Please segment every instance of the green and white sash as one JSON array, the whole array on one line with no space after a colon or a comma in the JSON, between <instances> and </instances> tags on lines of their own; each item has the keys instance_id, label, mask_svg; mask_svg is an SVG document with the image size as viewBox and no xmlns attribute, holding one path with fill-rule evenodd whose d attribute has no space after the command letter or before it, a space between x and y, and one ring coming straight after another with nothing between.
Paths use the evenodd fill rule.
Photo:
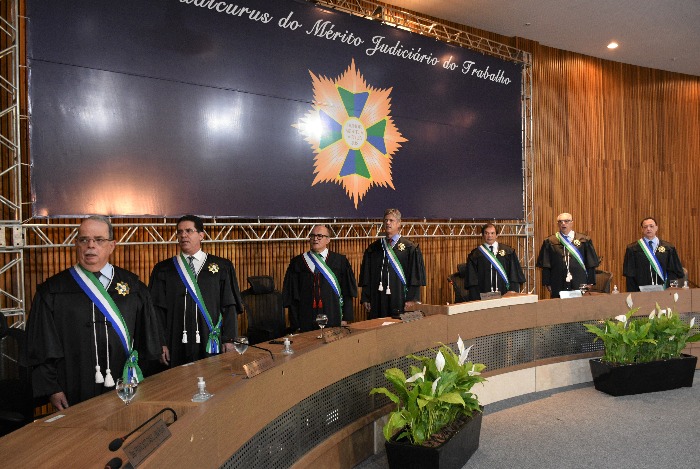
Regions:
<instances>
[{"instance_id":1,"label":"green and white sash","mask_svg":"<svg viewBox=\"0 0 700 469\"><path fill-rule=\"evenodd\" d=\"M387 257L389 263L396 274L399 278L405 289L407 285L405 274L396 254L388 243L384 236L381 240L383 248Z\"/></svg>"},{"instance_id":2,"label":"green and white sash","mask_svg":"<svg viewBox=\"0 0 700 469\"><path fill-rule=\"evenodd\" d=\"M206 352L213 354L220 353L221 349L220 343L221 337L221 325L222 317L220 316L216 325L214 325L204 301L196 279L196 275L190 267L184 255L180 253L180 256L174 256L173 260L177 271L186 288L187 292L196 303L209 330L209 336L206 347Z\"/></svg>"},{"instance_id":3,"label":"green and white sash","mask_svg":"<svg viewBox=\"0 0 700 469\"><path fill-rule=\"evenodd\" d=\"M317 269L329 283L339 300L341 322L342 320L343 306L344 302L340 285L338 280L333 271L328 266L320 254L312 251L303 253L303 257L309 268L313 273Z\"/></svg>"},{"instance_id":4,"label":"green and white sash","mask_svg":"<svg viewBox=\"0 0 700 469\"><path fill-rule=\"evenodd\" d=\"M557 238L569 253L571 254L584 270L586 270L585 264L578 249L573 245L571 241L568 240L568 237L564 237L557 231L556 236Z\"/></svg>"},{"instance_id":5,"label":"green and white sash","mask_svg":"<svg viewBox=\"0 0 700 469\"><path fill-rule=\"evenodd\" d=\"M644 239L639 239L638 243L653 268L659 277L665 282L667 281L666 275L661 266L658 259L655 254L648 246L644 241Z\"/></svg>"},{"instance_id":6,"label":"green and white sash","mask_svg":"<svg viewBox=\"0 0 700 469\"><path fill-rule=\"evenodd\" d=\"M128 328L125 321L116 304L95 274L86 270L78 264L68 270L80 287L97 307L98 309L112 325L113 328L119 338L127 356L127 359L123 369L122 376L124 380L130 380L134 375L139 382L143 380L143 376L140 368L138 364L138 352L132 348L133 344Z\"/></svg>"},{"instance_id":7,"label":"green and white sash","mask_svg":"<svg viewBox=\"0 0 700 469\"><path fill-rule=\"evenodd\" d=\"M490 262L496 270L503 280L507 288L509 288L509 282L508 277L503 266L494 253L490 250L484 244L479 246L479 247L483 254Z\"/></svg>"}]
</instances>

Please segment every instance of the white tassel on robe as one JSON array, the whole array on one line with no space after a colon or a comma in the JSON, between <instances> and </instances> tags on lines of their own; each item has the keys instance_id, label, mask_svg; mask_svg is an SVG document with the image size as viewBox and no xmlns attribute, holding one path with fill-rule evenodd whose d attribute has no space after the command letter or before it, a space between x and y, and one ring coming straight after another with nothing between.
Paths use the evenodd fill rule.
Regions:
<instances>
[{"instance_id":1,"label":"white tassel on robe","mask_svg":"<svg viewBox=\"0 0 700 469\"><path fill-rule=\"evenodd\" d=\"M114 387L115 383L111 374L111 370L108 368L106 371L104 382L104 386L107 387Z\"/></svg>"},{"instance_id":2,"label":"white tassel on robe","mask_svg":"<svg viewBox=\"0 0 700 469\"><path fill-rule=\"evenodd\" d=\"M100 384L104 383L104 378L100 370L100 366L96 364L95 368L96 372L95 373L95 382L96 384Z\"/></svg>"}]
</instances>

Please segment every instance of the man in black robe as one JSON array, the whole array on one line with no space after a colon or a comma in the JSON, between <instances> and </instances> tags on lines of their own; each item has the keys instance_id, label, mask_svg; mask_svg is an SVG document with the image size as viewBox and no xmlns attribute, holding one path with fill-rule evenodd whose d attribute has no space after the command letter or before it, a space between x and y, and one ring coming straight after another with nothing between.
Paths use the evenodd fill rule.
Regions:
<instances>
[{"instance_id":1,"label":"man in black robe","mask_svg":"<svg viewBox=\"0 0 700 469\"><path fill-rule=\"evenodd\" d=\"M238 314L243 312L241 297L234 267L231 261L202 251L201 244L204 237L204 226L201 218L186 214L177 221L176 232L181 254L157 263L151 274L149 285L154 305L164 331L163 341L166 346L161 362L173 367L192 362L219 353L234 350L233 342L237 337ZM185 283L189 270L194 278L191 286ZM203 304L209 317L195 300L201 292L199 299ZM218 342L216 347L210 341Z\"/></svg>"},{"instance_id":2,"label":"man in black robe","mask_svg":"<svg viewBox=\"0 0 700 469\"><path fill-rule=\"evenodd\" d=\"M627 292L640 291L640 286L653 285L663 285L666 289L671 281L682 279L684 275L683 268L675 247L671 244L657 237L658 226L654 218L644 218L641 223L643 238L627 246L624 259L623 274L626 278ZM660 271L653 267L652 262L654 258L658 261L657 267Z\"/></svg>"},{"instance_id":3,"label":"man in black robe","mask_svg":"<svg viewBox=\"0 0 700 469\"><path fill-rule=\"evenodd\" d=\"M467 261L467 284L470 301L480 300L480 293L499 292L503 295L507 292L520 292L520 287L526 280L516 253L510 246L499 243L497 239L497 230L495 225L489 223L483 226L481 231L484 243L470 252ZM501 266L506 279L499 273ZM495 259L496 265L489 259Z\"/></svg>"},{"instance_id":4,"label":"man in black robe","mask_svg":"<svg viewBox=\"0 0 700 469\"><path fill-rule=\"evenodd\" d=\"M424 262L421 250L417 244L401 236L401 213L396 209L387 209L384 214L383 237L369 245L364 253L361 266L359 283L362 288L361 301L370 319L380 317L394 316L406 310L411 310L420 299L420 287L426 285L426 279ZM400 265L404 280L398 275L395 260Z\"/></svg>"},{"instance_id":5,"label":"man in black robe","mask_svg":"<svg viewBox=\"0 0 700 469\"><path fill-rule=\"evenodd\" d=\"M573 232L573 216L568 213L560 213L557 218L559 232L546 238L541 247L536 266L542 268L542 283L551 293L551 298L560 298L559 292L563 290L569 291L580 288L581 284L595 284L595 269L600 262L590 237L584 234Z\"/></svg>"},{"instance_id":6,"label":"man in black robe","mask_svg":"<svg viewBox=\"0 0 700 469\"><path fill-rule=\"evenodd\" d=\"M27 342L29 363L33 366L32 383L35 397L47 396L58 411L105 392L114 392L114 382L123 375L128 357L133 357L131 352L135 350L140 360L157 359L161 352L160 337L157 320L147 288L135 274L110 264L108 260L115 247L112 225L106 217L92 216L81 222L75 244L77 251L78 265L51 277L38 287L27 322ZM102 312L100 298L108 302L106 295L111 298L119 311L111 318L119 322L119 314L123 319L128 333L121 336L131 338L128 351L112 321ZM92 288L96 295L95 304L84 288ZM100 284L105 293L101 293L96 281ZM79 286L82 279L84 287Z\"/></svg>"},{"instance_id":7,"label":"man in black robe","mask_svg":"<svg viewBox=\"0 0 700 469\"><path fill-rule=\"evenodd\" d=\"M322 313L328 317L327 327L339 327L354 319L352 300L357 296L357 285L352 268L346 256L328 250L331 233L328 227L318 224L311 231L309 237L311 250L292 259L286 271L283 287L284 305L288 308L291 330L304 332L317 329L316 316ZM335 281L329 274L314 253L320 255L327 267L335 277ZM341 291L339 296L334 285Z\"/></svg>"}]
</instances>

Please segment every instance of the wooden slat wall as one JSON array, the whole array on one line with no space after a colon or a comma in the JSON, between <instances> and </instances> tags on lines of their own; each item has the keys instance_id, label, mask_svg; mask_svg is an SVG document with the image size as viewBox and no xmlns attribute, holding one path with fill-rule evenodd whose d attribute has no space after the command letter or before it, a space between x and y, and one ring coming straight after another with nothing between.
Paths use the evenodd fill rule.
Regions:
<instances>
[{"instance_id":1,"label":"wooden slat wall","mask_svg":"<svg viewBox=\"0 0 700 469\"><path fill-rule=\"evenodd\" d=\"M463 26L468 30L533 53L533 74L535 189L534 198L536 246L556 229L555 220L558 213L568 211L574 214L575 229L589 233L603 261L602 268L613 272L613 282L623 288L621 272L625 246L640 236L639 221L647 215L656 216L660 226L660 236L676 245L693 281L700 279L698 260L698 203L700 190L695 182L700 174L700 78L616 63L542 46L532 41L502 37ZM271 274L280 287L288 260L306 248L303 242L247 242L209 245L210 252L233 259L243 289L247 276ZM445 279L477 244L477 239L453 238L418 238L425 258L429 284L422 294L425 302L442 303L452 301L452 293ZM31 300L37 283L74 262L69 249L26 251L27 300ZM134 271L146 280L154 263L175 253L175 245L117 248L114 262ZM348 255L357 276L366 240L332 241L332 248ZM356 301L356 319L364 319L364 314ZM502 239L515 246L515 240Z\"/></svg>"}]
</instances>

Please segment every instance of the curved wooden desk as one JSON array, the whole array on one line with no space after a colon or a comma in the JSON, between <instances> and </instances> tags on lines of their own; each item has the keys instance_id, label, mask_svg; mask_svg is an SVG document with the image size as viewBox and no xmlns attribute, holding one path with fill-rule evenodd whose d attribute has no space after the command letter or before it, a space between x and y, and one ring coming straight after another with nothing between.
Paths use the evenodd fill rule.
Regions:
<instances>
[{"instance_id":1,"label":"curved wooden desk","mask_svg":"<svg viewBox=\"0 0 700 469\"><path fill-rule=\"evenodd\" d=\"M523 383L534 375L531 370L552 365L572 363L600 353L580 323L609 317L626 312L625 294L589 296L566 300L549 300L453 315L440 314L445 307L424 305L428 316L415 322L382 326L383 319L354 324L352 335L327 345L317 338L318 332L294 336L293 347L296 353L290 357L281 355L281 345L261 344L275 353L275 366L252 379L243 379L241 365L265 353L249 347L244 360L235 353L221 355L155 375L142 383L132 404L127 407L111 392L67 409L59 419L37 421L1 439L0 448L4 467L102 467L116 455L126 460L124 452L110 453L108 443L125 434L164 407L173 407L180 419L168 428L173 435L142 463L141 467L300 467L322 463L324 467L350 467L373 452L372 422L387 411L388 399L368 395L370 388L383 385L383 369L393 366L408 368L407 354L435 348L438 343L454 344L459 334L468 344L475 343L472 358L488 365L490 379L483 391L489 402L537 390L537 384ZM664 308L673 304L672 291L632 294L636 306L640 306L640 314L648 314L658 301ZM700 290L677 290L681 297L675 307L681 314L700 310ZM208 390L216 396L204 403L191 403L198 376L205 377ZM562 377L552 386L568 384ZM699 355L697 347L690 352Z\"/></svg>"}]
</instances>

